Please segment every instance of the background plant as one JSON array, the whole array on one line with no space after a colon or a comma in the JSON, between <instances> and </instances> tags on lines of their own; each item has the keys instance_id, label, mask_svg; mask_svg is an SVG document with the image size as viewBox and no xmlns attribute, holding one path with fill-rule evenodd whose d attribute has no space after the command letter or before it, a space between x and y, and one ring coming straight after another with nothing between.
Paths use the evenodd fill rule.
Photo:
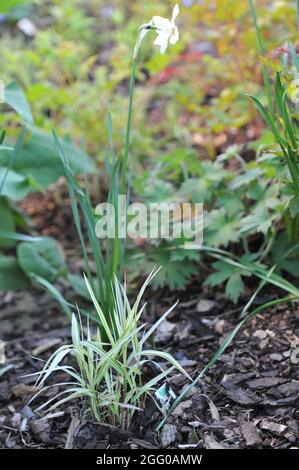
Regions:
<instances>
[{"instance_id":1,"label":"background plant","mask_svg":"<svg viewBox=\"0 0 299 470\"><path fill-rule=\"evenodd\" d=\"M31 111L23 91L16 82L12 82L5 87L5 104L7 109L11 109L20 116L23 128L14 146L3 131L0 147L0 208L1 212L0 229L0 263L1 267L0 290L10 290L23 288L29 285L33 275L43 276L47 281L53 282L60 276L66 277L68 273L63 257L62 250L57 242L49 237L32 237L22 234L30 229L30 222L18 208L17 203L32 192L43 191L51 184L56 182L58 178L65 173L57 151L50 135L40 129L35 125ZM95 168L88 156L81 151L70 141L63 140L63 149L69 156L71 167L75 173L94 172Z\"/></svg>"},{"instance_id":2,"label":"background plant","mask_svg":"<svg viewBox=\"0 0 299 470\"><path fill-rule=\"evenodd\" d=\"M296 212L296 199L291 186L280 184L288 178L285 166L277 163L282 156L268 130L263 130L254 105L244 96L245 92L253 93L264 107L268 101L262 88L260 72L263 64L270 72L277 47L296 40L296 2L261 0L258 5L260 35L266 39L263 51L266 58L263 62L258 56L255 39L256 31L249 15L249 3L231 0L229 9L222 2L196 3L182 10L182 22L187 25L179 43L164 56L156 53L145 43L141 52L143 67L137 70L136 111L133 120L132 144L134 149L135 177L132 182L133 193L149 202L155 198L161 200L181 197L206 203L208 228L205 234L206 244L227 249L241 256L249 254L270 264L278 258L284 242L290 246L296 243L297 219L290 214ZM67 0L62 6L60 2L28 2L20 8L8 11L0 39L5 60L4 79L16 78L24 85L37 124L49 132L53 124L64 134L72 134L79 145L81 135L85 134L85 147L100 165L101 178L106 170L103 146L107 146L106 119L108 107L113 115L112 137L116 154L120 151L125 135L124 127L130 69L130 56L138 24L158 10L155 1L145 8L143 2L135 1L125 8L123 2L113 1L108 11L101 0L80 3L75 0ZM137 279L140 273L147 275L156 264L166 267L154 280L156 287L166 286L183 289L195 276L210 274L210 262L199 253L182 251L179 244L164 241L160 244L143 244L132 249L130 276ZM227 296L235 301L244 290L244 274L229 271L217 262L215 276L206 281L212 285L225 282ZM10 135L17 132L21 117L9 110L1 115L2 129L9 124ZM37 27L37 33L29 39L17 28L17 21L22 17L30 17ZM297 250L281 267L295 274ZM166 3L158 8L162 15L169 11L170 4ZM287 88L286 75L279 69L282 87ZM219 228L225 226L224 244L219 237ZM255 153L261 143L263 151L254 162ZM41 21L45 14L51 19L46 25ZM224 155L222 163L214 158L216 154ZM21 58L23 66L21 74L17 66ZM274 67L282 67L277 59Z\"/></svg>"}]
</instances>

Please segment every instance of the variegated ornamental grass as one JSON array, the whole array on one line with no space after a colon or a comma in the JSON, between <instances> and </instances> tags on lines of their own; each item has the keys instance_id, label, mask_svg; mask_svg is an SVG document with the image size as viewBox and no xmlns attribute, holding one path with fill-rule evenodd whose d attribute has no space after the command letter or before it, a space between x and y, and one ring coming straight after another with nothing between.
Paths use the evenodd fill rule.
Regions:
<instances>
[{"instance_id":1,"label":"variegated ornamental grass","mask_svg":"<svg viewBox=\"0 0 299 470\"><path fill-rule=\"evenodd\" d=\"M153 326L146 330L146 324L139 324L146 305L141 303L146 288L156 274L155 270L148 278L138 293L135 303L131 306L124 286L115 278L113 288L114 302L113 325L108 324L106 317L101 308L87 279L85 280L100 325L94 334L88 322L85 334L79 313L72 316L72 344L62 346L52 355L45 365L42 371L32 375L38 375L36 386L39 389L32 400L36 398L47 386L46 382L53 373L62 372L69 376L70 381L57 384L65 389L61 393L39 406L38 411L45 409L49 411L75 399L83 398L88 405L92 415L97 421L122 427L124 429L129 427L134 413L144 409L146 399L150 396L154 399L153 393L157 388L158 384L162 381L175 369L191 380L189 375L169 353L146 347L149 340L158 327L174 308L176 304L166 311ZM145 381L142 373L144 365L150 362L155 363L160 372L149 381ZM154 358L160 358L167 366L161 366ZM70 363L66 363L66 359L70 359Z\"/></svg>"}]
</instances>

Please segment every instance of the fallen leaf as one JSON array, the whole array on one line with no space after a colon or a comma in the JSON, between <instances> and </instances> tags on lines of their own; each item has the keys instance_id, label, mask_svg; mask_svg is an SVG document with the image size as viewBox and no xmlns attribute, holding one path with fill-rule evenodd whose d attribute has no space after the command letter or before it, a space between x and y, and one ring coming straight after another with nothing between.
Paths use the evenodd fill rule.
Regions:
<instances>
[{"instance_id":1,"label":"fallen leaf","mask_svg":"<svg viewBox=\"0 0 299 470\"><path fill-rule=\"evenodd\" d=\"M207 449L227 449L230 448L219 443L214 439L212 435L207 435L204 437L205 447Z\"/></svg>"},{"instance_id":2,"label":"fallen leaf","mask_svg":"<svg viewBox=\"0 0 299 470\"><path fill-rule=\"evenodd\" d=\"M21 383L14 385L11 389L11 391L15 397L20 398L21 398L27 395L31 394L35 391L35 387L30 386L23 383Z\"/></svg>"},{"instance_id":3,"label":"fallen leaf","mask_svg":"<svg viewBox=\"0 0 299 470\"><path fill-rule=\"evenodd\" d=\"M248 381L247 380L247 385L252 389L259 390L274 387L284 382L287 379L283 379L279 377L263 377L261 378L256 379Z\"/></svg>"},{"instance_id":4,"label":"fallen leaf","mask_svg":"<svg viewBox=\"0 0 299 470\"><path fill-rule=\"evenodd\" d=\"M261 402L261 399L258 397L253 393L249 391L247 391L241 388L233 388L229 390L225 389L222 389L226 396L236 403L243 405L253 405L257 404Z\"/></svg>"},{"instance_id":5,"label":"fallen leaf","mask_svg":"<svg viewBox=\"0 0 299 470\"><path fill-rule=\"evenodd\" d=\"M177 429L176 426L169 424L165 424L162 429L161 434L161 442L163 447L167 447L176 440L177 433Z\"/></svg>"},{"instance_id":6,"label":"fallen leaf","mask_svg":"<svg viewBox=\"0 0 299 470\"><path fill-rule=\"evenodd\" d=\"M206 299L201 299L198 303L196 307L196 311L201 314L210 314L217 309L217 304L215 301Z\"/></svg>"},{"instance_id":7,"label":"fallen leaf","mask_svg":"<svg viewBox=\"0 0 299 470\"><path fill-rule=\"evenodd\" d=\"M246 420L241 420L240 425L240 429L245 439L247 445L251 447L260 445L262 442L262 440L259 434L259 432L256 426L251 422L245 421Z\"/></svg>"}]
</instances>

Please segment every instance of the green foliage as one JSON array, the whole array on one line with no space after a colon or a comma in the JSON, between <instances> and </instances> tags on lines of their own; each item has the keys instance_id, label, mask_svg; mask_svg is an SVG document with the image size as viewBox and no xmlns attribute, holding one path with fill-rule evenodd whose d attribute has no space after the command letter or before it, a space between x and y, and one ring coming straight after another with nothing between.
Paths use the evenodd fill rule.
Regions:
<instances>
[{"instance_id":1,"label":"green foliage","mask_svg":"<svg viewBox=\"0 0 299 470\"><path fill-rule=\"evenodd\" d=\"M12 201L20 201L31 192L42 191L64 174L64 168L55 144L48 134L33 126L33 118L27 101L22 89L15 81L5 88L6 103L18 113L27 127L29 135L25 143L24 139L26 128L22 130L15 146L13 147L4 143L4 134L0 147L0 211L1 215L0 226L0 249L6 250L16 247L16 256L5 256L0 253L2 263L1 267L0 290L15 289L28 286L30 281L40 277L49 282L54 282L59 276L66 276L67 272L59 245L56 241L50 238L43 238L38 240L22 241L22 236L15 233L19 227L27 228L20 213L12 205ZM64 139L61 145L70 162L70 167L74 173L89 173L94 171L95 167L87 155L72 144L69 139Z\"/></svg>"},{"instance_id":2,"label":"green foliage","mask_svg":"<svg viewBox=\"0 0 299 470\"><path fill-rule=\"evenodd\" d=\"M128 267L131 278L135 278L141 275L148 276L153 269L157 266L161 266L161 270L155 276L152 283L154 289L162 288L167 286L170 290L184 290L192 278L198 274L198 269L197 264L201 257L197 250L186 250L183 248L179 248L174 244L164 243L157 247L153 246L148 248L142 253L132 254L128 259Z\"/></svg>"},{"instance_id":3,"label":"green foliage","mask_svg":"<svg viewBox=\"0 0 299 470\"><path fill-rule=\"evenodd\" d=\"M50 282L54 282L58 277L64 275L66 271L66 268L60 246L53 238L45 237L33 243L25 242L18 244L17 253L20 266L29 279L32 275L36 275L42 277Z\"/></svg>"},{"instance_id":4,"label":"green foliage","mask_svg":"<svg viewBox=\"0 0 299 470\"><path fill-rule=\"evenodd\" d=\"M229 264L224 261L218 261L212 265L216 272L212 274L208 277L204 283L204 285L214 287L226 283L225 293L226 297L236 303L241 295L244 293L245 286L242 277L252 275L246 270ZM256 257L254 254L249 256L245 256L239 260L241 264L245 261L253 261Z\"/></svg>"},{"instance_id":5,"label":"green foliage","mask_svg":"<svg viewBox=\"0 0 299 470\"><path fill-rule=\"evenodd\" d=\"M1 216L0 223L0 231L13 232L15 231L16 227L14 215L10 205L7 199L3 197L0 197L0 212ZM3 248L10 248L14 246L16 242L13 240L5 239L1 239L0 237L0 247Z\"/></svg>"},{"instance_id":6,"label":"green foliage","mask_svg":"<svg viewBox=\"0 0 299 470\"><path fill-rule=\"evenodd\" d=\"M135 413L144 409L145 401L155 390L159 383L165 380L172 371L176 370L191 379L179 364L170 354L152 349L146 349L147 343L157 328L175 307L170 308L149 330L145 330L144 326L137 326L145 309L141 303L146 287L156 273L152 273L140 290L135 303L131 306L124 287L115 279L113 286L114 305L113 318L113 327L107 323L107 318L92 289L87 279L86 284L99 322L103 327L103 333L99 328L95 336L92 333L88 325L86 336L81 323L74 313L72 319L72 343L59 348L46 363L42 371L34 375L38 377L37 386L42 389L50 375L56 372L62 371L70 377L71 381L63 384L65 389L57 397L42 404L37 410L47 409L52 410L74 399L83 398L88 404L93 418L100 422L128 429ZM147 382L143 375L143 366L152 361L152 357L157 357L170 365ZM69 356L74 356L76 364L76 369L69 365L64 365L64 360Z\"/></svg>"},{"instance_id":7,"label":"green foliage","mask_svg":"<svg viewBox=\"0 0 299 470\"><path fill-rule=\"evenodd\" d=\"M56 181L59 177L64 175L64 170L56 147L51 136L37 129L32 128L28 139L21 148L13 165L13 169L9 172L6 183L3 189L3 194L14 200L18 200L22 199L31 192L40 191ZM86 154L73 145L69 140L63 140L62 144L65 152L69 158L71 167L75 173L90 173L96 169ZM7 168L12 157L13 149L7 146L0 146L0 170L3 171Z\"/></svg>"},{"instance_id":8,"label":"green foliage","mask_svg":"<svg viewBox=\"0 0 299 470\"><path fill-rule=\"evenodd\" d=\"M6 13L10 11L13 8L26 3L29 3L33 0L1 0L0 5L0 13Z\"/></svg>"},{"instance_id":9,"label":"green foliage","mask_svg":"<svg viewBox=\"0 0 299 470\"><path fill-rule=\"evenodd\" d=\"M133 191L149 202L154 200L203 202L205 206L205 244L245 255L254 239L254 249L262 259L273 261L275 242L285 227L288 243L295 244L298 207L297 197L288 184L288 167L294 177L297 168L286 157L297 158L296 111L289 101L290 83L296 77L297 57L292 42L296 34L295 25L288 20L295 14L295 5L283 0L274 5L268 0L261 0L257 6L264 18L259 26L256 16L254 27L249 16L248 3L230 0L230 8L224 7L223 2L216 2L212 14L206 3L184 9L184 19L188 25L177 48L163 57L152 52L145 44L141 53L144 66L152 81L148 81L142 70L137 70L138 85L135 95L135 112L132 123L139 122L132 135L136 167ZM43 190L67 171L49 131L54 124L65 135L74 135L77 143L80 135L85 134L86 149L101 161L105 160L104 151L98 156L98 147L107 140L103 129L108 107L113 115L113 125L110 129L115 155L119 154L124 139L125 103L130 71L130 52L135 39L136 27L147 14L149 18L157 11L157 1L145 7L143 2L134 0L126 10L121 2L114 2L109 19L103 15L103 1L97 7L89 0L83 5L75 0L66 0L63 5L56 2L38 3L32 19L37 20L46 14L51 20L49 26L41 27L28 44L15 29L13 39L6 33L1 39L5 65L3 76L6 82L6 111L0 122L2 129L9 123L11 136L21 121L26 124L27 132L12 168L7 172L14 152L13 145L2 140L0 150L0 179L7 175L2 195L10 199L3 210L6 215L1 230L12 232L17 225L14 212L6 206L34 191ZM90 229L95 219L84 185L79 185L71 173L94 172L95 168L82 151L67 138L60 137L59 142L72 171L68 173L77 228L81 242L85 242L84 257L89 280L98 296L104 293L99 278L107 285L116 266L123 270L123 252L116 242L108 244L107 266L104 261ZM206 264L199 253L183 255L176 243L162 241L159 247L147 243L143 254L134 247L131 277L148 274L155 264L165 266L154 281L157 286L169 285L172 289L184 288L191 279L201 274L199 263ZM256 162L244 162L242 154L245 150L242 145L232 145L214 161L209 161L208 156L215 156L215 137L225 134L228 142L237 130L251 123L256 114L249 101L240 97L246 89L255 95L255 103L278 141L276 146L268 139ZM265 69L277 72L275 87L277 119L272 117L270 104L266 107L260 95L259 71L262 65ZM270 49L278 46L277 37L289 45L294 65L292 69L269 58L262 39L266 35ZM184 55L174 62L186 45L193 52L193 44L202 40L211 42L216 51L193 59ZM76 290L86 297L86 291L78 279L67 275ZM89 243L93 248L92 262L96 260L96 277L86 256ZM257 60L254 37L257 31L261 61ZM159 82L159 72L170 73L170 80ZM1 238L0 243L12 246L15 241ZM242 26L236 35L230 34L241 21ZM161 14L169 8L167 2L159 7ZM80 210L85 218L81 228L79 217ZM222 24L221 31L215 30L215 22ZM23 86L30 101L32 112L26 100ZM16 77L22 86L9 81ZM120 170L112 163L112 173ZM205 73L198 73L199 62ZM199 18L204 28L198 28ZM22 60L22 71L18 66Z\"/></svg>"},{"instance_id":10,"label":"green foliage","mask_svg":"<svg viewBox=\"0 0 299 470\"><path fill-rule=\"evenodd\" d=\"M229 216L224 208L216 210L213 210L206 219L207 234L206 235L206 243L211 246L216 247L222 246L227 247L229 243L239 241L240 237L239 233L240 223L240 216L242 216L242 213L237 215Z\"/></svg>"},{"instance_id":11,"label":"green foliage","mask_svg":"<svg viewBox=\"0 0 299 470\"><path fill-rule=\"evenodd\" d=\"M22 89L16 81L11 81L5 88L5 96L4 94L6 104L8 105L18 113L24 121L24 122L34 126L34 123L30 108L27 101L26 97Z\"/></svg>"},{"instance_id":12,"label":"green foliage","mask_svg":"<svg viewBox=\"0 0 299 470\"><path fill-rule=\"evenodd\" d=\"M37 125L48 131L53 127L60 129L62 133L77 136L85 135L87 151L98 159L98 144L103 145L105 141L104 129L106 116L109 109L114 117L114 140L117 151L122 148L126 98L123 92L130 74L130 59L137 28L144 20L159 12L166 15L174 2L151 1L147 6L140 0L131 0L127 6L120 0L115 0L108 10L103 0L66 0L62 2L52 0L47 2L37 1L31 14L33 20L39 26L36 35L28 40L11 22L10 27L0 38L4 64L2 79L7 83L14 78L25 87ZM242 96L247 89L254 93L259 89L261 65L257 59L253 25L249 16L248 2L236 0L229 0L229 9L224 6L225 2L214 2L212 11L209 2L194 2L192 7L186 8L181 4L183 32L179 43L169 53L162 56L150 48L151 39L146 38L141 56L146 72L138 71L138 83L144 86L136 91L136 104L134 122L138 123L138 129L133 136L135 152L140 159L153 157L161 146L165 144L172 151L168 135L174 135L179 147L192 146L199 134L201 141L200 148L210 155L215 155L214 138L225 132L231 133L251 123L256 114ZM287 0L282 0L273 4L273 0L259 0L258 7L263 19L260 32L267 37L269 50L296 38L295 22L289 19L295 17L295 4ZM171 77L157 87L152 87L147 75L155 82L161 72L167 74L170 67L174 67ZM211 44L203 58L192 54L197 50L194 44ZM148 112L153 101L160 104L157 119ZM1 118L0 127L4 127L15 118L8 115ZM188 54L178 60L178 54L186 50ZM50 20L45 23L41 20L45 17ZM198 29L199 22L204 26Z\"/></svg>"},{"instance_id":13,"label":"green foliage","mask_svg":"<svg viewBox=\"0 0 299 470\"><path fill-rule=\"evenodd\" d=\"M29 280L21 269L17 260L14 256L5 256L0 253L0 291L4 291L24 289L30 285L30 281Z\"/></svg>"}]
</instances>

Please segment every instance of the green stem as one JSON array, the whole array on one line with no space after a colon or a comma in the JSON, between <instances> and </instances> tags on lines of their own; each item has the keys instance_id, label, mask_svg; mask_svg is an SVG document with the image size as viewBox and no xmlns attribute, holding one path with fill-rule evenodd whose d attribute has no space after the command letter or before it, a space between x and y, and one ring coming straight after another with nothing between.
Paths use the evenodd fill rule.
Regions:
<instances>
[{"instance_id":1,"label":"green stem","mask_svg":"<svg viewBox=\"0 0 299 470\"><path fill-rule=\"evenodd\" d=\"M256 12L253 0L249 0L250 8L255 28L256 34L259 53L263 56L265 52L265 49L260 29L258 24ZM264 84L268 102L269 110L270 113L272 118L274 118L274 111L272 99L270 79L266 68L265 65L262 65L262 72Z\"/></svg>"},{"instance_id":2,"label":"green stem","mask_svg":"<svg viewBox=\"0 0 299 470\"><path fill-rule=\"evenodd\" d=\"M130 83L129 101L128 116L126 134L125 147L122 165L121 174L120 194L122 195L126 194L127 170L128 164L128 160L130 149L130 139L132 123L133 108L134 92L136 76L137 62L137 57L134 57L133 59Z\"/></svg>"},{"instance_id":3,"label":"green stem","mask_svg":"<svg viewBox=\"0 0 299 470\"><path fill-rule=\"evenodd\" d=\"M299 0L297 0L296 2L297 16L296 14L297 18L297 27L299 31Z\"/></svg>"},{"instance_id":4,"label":"green stem","mask_svg":"<svg viewBox=\"0 0 299 470\"><path fill-rule=\"evenodd\" d=\"M8 164L2 180L0 184L0 195L1 197L2 193L8 175L12 168L16 158L23 144L24 137L26 132L26 128L24 127L23 127L19 136L11 157Z\"/></svg>"}]
</instances>

